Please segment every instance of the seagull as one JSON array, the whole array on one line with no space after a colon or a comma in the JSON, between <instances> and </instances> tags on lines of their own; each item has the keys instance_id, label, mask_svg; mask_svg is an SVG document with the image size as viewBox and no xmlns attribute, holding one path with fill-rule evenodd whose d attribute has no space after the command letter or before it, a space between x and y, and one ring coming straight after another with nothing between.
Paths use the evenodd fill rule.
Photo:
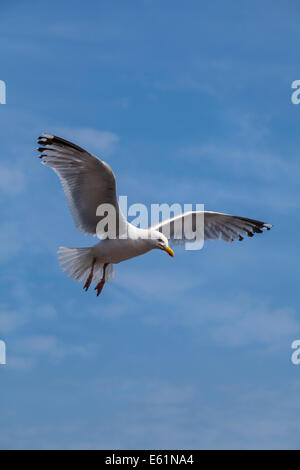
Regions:
<instances>
[{"instance_id":1,"label":"seagull","mask_svg":"<svg viewBox=\"0 0 300 470\"><path fill-rule=\"evenodd\" d=\"M98 297L106 282L113 279L113 265L146 253L154 249L159 249L174 257L174 252L169 245L169 240L175 243L183 243L191 237L183 228L188 227L194 232L198 230L196 222L198 214L203 215L204 225L202 229L205 240L222 239L228 242L236 240L242 241L245 235L251 237L256 233L261 233L265 230L270 230L271 224L243 217L222 213L207 211L189 211L162 221L146 229L139 228L128 222L122 213L118 203L115 176L109 165L77 145L52 134L44 133L38 140L40 156L43 164L52 168L59 177L71 212L78 230L103 239L92 247L77 248L59 247L58 256L61 267L70 277L78 281L84 282L84 290L88 290L92 282L96 284L95 288ZM104 229L99 233L98 224L101 219L97 214L97 208L103 204L109 204L114 208L117 220L115 237L106 236ZM181 233L178 233L178 227L181 227Z\"/></svg>"}]
</instances>

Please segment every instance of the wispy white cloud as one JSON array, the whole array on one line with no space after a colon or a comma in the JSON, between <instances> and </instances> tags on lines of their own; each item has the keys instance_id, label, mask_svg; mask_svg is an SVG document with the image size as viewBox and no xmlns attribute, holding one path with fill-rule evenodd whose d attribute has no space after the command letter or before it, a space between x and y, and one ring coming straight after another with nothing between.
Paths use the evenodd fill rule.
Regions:
<instances>
[{"instance_id":1,"label":"wispy white cloud","mask_svg":"<svg viewBox=\"0 0 300 470\"><path fill-rule=\"evenodd\" d=\"M30 370L36 365L36 361L31 357L27 357L15 355L9 355L7 364L6 366L11 370L22 371L26 371Z\"/></svg>"},{"instance_id":2,"label":"wispy white cloud","mask_svg":"<svg viewBox=\"0 0 300 470\"><path fill-rule=\"evenodd\" d=\"M26 320L25 316L21 314L14 311L10 311L5 308L6 307L1 307L0 310L0 333L5 334L11 333L12 332L23 325L26 321Z\"/></svg>"},{"instance_id":3,"label":"wispy white cloud","mask_svg":"<svg viewBox=\"0 0 300 470\"><path fill-rule=\"evenodd\" d=\"M176 303L177 299L181 299L188 290L192 290L194 287L199 285L199 279L193 279L181 276L182 272L178 273L169 274L167 282L164 273L152 269L148 270L127 268L126 278L123 277L117 280L118 284L124 288L131 290L134 295L143 299L152 299L154 298L161 301Z\"/></svg>"},{"instance_id":4,"label":"wispy white cloud","mask_svg":"<svg viewBox=\"0 0 300 470\"><path fill-rule=\"evenodd\" d=\"M1 433L0 440L1 448L76 449L102 449L106 448L141 449L172 449L176 448L187 449L295 449L299 447L298 437L300 428L298 417L300 410L298 397L300 388L299 382L289 382L281 390L268 386L259 386L246 381L229 384L224 383L214 384L214 393L210 390L210 386L202 381L197 385L181 380L180 384L165 380L153 379L143 379L134 377L122 378L107 377L90 381L86 387L79 387L76 379L72 385L74 392L79 388L82 403L94 396L102 403L108 400L116 406L108 415L103 412L97 414L97 406L94 411L93 420L87 421L80 412L68 420L63 417L56 418L56 423L39 423L38 420L16 427L7 426L6 433ZM70 397L70 388L60 400L69 403Z\"/></svg>"},{"instance_id":5,"label":"wispy white cloud","mask_svg":"<svg viewBox=\"0 0 300 470\"><path fill-rule=\"evenodd\" d=\"M21 250L22 244L22 239L20 229L16 223L12 222L4 222L0 227L0 260L2 261L10 259L14 256Z\"/></svg>"},{"instance_id":6,"label":"wispy white cloud","mask_svg":"<svg viewBox=\"0 0 300 470\"><path fill-rule=\"evenodd\" d=\"M66 128L62 127L57 129L56 133L60 136L69 140L73 141L88 151L93 152L98 152L100 157L102 156L105 157L111 155L114 151L119 141L119 136L111 131L91 129L92 128Z\"/></svg>"},{"instance_id":7,"label":"wispy white cloud","mask_svg":"<svg viewBox=\"0 0 300 470\"><path fill-rule=\"evenodd\" d=\"M243 176L251 174L256 176L257 180L276 181L284 176L291 181L295 180L300 168L298 159L289 159L283 158L270 152L254 150L247 148L237 147L217 144L213 142L197 145L189 145L179 150L179 155L184 159L192 160L205 165L213 163L218 171L226 172Z\"/></svg>"},{"instance_id":8,"label":"wispy white cloud","mask_svg":"<svg viewBox=\"0 0 300 470\"><path fill-rule=\"evenodd\" d=\"M25 181L26 181L24 173L19 169L2 163L0 166L0 196L2 200L3 196L15 196L21 193L25 186Z\"/></svg>"},{"instance_id":9,"label":"wispy white cloud","mask_svg":"<svg viewBox=\"0 0 300 470\"><path fill-rule=\"evenodd\" d=\"M109 394L114 392L118 387L127 398L127 399L137 404L142 404L152 406L172 406L176 404L179 405L186 403L194 396L195 390L195 386L188 384L178 385L180 384L171 383L166 380L152 379L135 379L129 378L125 380L121 380L115 377L97 380L94 382L93 387L102 389Z\"/></svg>"},{"instance_id":10,"label":"wispy white cloud","mask_svg":"<svg viewBox=\"0 0 300 470\"><path fill-rule=\"evenodd\" d=\"M162 282L148 281L149 291L138 287L136 291L146 300L155 297L161 302L160 309L141 319L145 322L151 324L178 324L186 328L197 328L200 341L207 340L212 343L232 348L237 348L249 345L259 345L267 349L280 349L284 345L289 345L290 339L300 334L300 322L297 317L295 309L287 306L272 306L268 300L253 296L245 295L237 295L230 298L223 298L219 300L204 293L199 297L199 281L192 285L187 281L174 280L172 284L166 289L165 282L161 278ZM135 281L126 283L129 289L133 286L140 286L142 282ZM136 274L140 279L144 279L142 275Z\"/></svg>"},{"instance_id":11,"label":"wispy white cloud","mask_svg":"<svg viewBox=\"0 0 300 470\"><path fill-rule=\"evenodd\" d=\"M300 322L297 318L296 312L292 309L287 307L279 308L272 308L264 303L255 299L246 299L240 298L235 304L229 303L223 303L212 308L211 312L217 323L211 329L212 338L218 343L232 347L237 347L255 344L260 344L273 347L280 347L285 340L287 346L289 343L289 339L300 333Z\"/></svg>"},{"instance_id":12,"label":"wispy white cloud","mask_svg":"<svg viewBox=\"0 0 300 470\"><path fill-rule=\"evenodd\" d=\"M36 307L35 310L38 316L45 319L51 319L56 317L57 313L57 312L54 306L49 304L43 304L41 305Z\"/></svg>"},{"instance_id":13,"label":"wispy white cloud","mask_svg":"<svg viewBox=\"0 0 300 470\"><path fill-rule=\"evenodd\" d=\"M45 335L37 335L31 336L19 340L15 345L14 350L24 357L31 359L33 364L39 361L42 356L47 357L56 361L60 361L70 356L87 357L91 355L95 350L95 346L88 344L84 344L76 345L63 342L55 336Z\"/></svg>"}]
</instances>

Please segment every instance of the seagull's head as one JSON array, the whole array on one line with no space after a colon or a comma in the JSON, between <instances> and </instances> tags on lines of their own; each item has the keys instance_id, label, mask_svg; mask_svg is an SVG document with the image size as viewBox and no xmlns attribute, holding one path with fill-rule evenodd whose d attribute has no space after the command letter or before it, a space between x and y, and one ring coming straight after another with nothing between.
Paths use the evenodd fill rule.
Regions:
<instances>
[{"instance_id":1,"label":"seagull's head","mask_svg":"<svg viewBox=\"0 0 300 470\"><path fill-rule=\"evenodd\" d=\"M154 247L152 248L160 249L166 252L172 257L174 257L174 251L169 247L168 240L165 235L164 235L160 232L155 230L156 231L152 230L154 231L151 231L151 238L154 244Z\"/></svg>"}]
</instances>

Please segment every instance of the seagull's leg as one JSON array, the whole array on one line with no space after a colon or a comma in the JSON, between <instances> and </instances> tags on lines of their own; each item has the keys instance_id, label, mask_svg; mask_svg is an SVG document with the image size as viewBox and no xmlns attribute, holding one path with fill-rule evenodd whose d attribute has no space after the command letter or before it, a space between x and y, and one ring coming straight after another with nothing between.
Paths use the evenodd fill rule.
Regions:
<instances>
[{"instance_id":1,"label":"seagull's leg","mask_svg":"<svg viewBox=\"0 0 300 470\"><path fill-rule=\"evenodd\" d=\"M93 278L95 264L96 262L96 258L94 258L92 264L90 273L84 286L84 289L87 291L89 288Z\"/></svg>"},{"instance_id":2,"label":"seagull's leg","mask_svg":"<svg viewBox=\"0 0 300 470\"><path fill-rule=\"evenodd\" d=\"M106 268L108 264L109 263L105 263L103 269L103 275L101 281L96 285L95 290L97 290L97 296L99 296L104 286L105 282L105 274Z\"/></svg>"}]
</instances>

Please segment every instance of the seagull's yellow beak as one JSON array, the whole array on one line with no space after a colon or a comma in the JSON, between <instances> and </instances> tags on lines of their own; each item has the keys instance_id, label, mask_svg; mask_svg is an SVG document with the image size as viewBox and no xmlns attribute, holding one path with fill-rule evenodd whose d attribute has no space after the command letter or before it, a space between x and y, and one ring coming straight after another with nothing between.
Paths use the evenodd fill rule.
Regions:
<instances>
[{"instance_id":1,"label":"seagull's yellow beak","mask_svg":"<svg viewBox=\"0 0 300 470\"><path fill-rule=\"evenodd\" d=\"M174 251L168 246L161 248L168 253L171 257L172 257L176 256L174 255Z\"/></svg>"}]
</instances>

